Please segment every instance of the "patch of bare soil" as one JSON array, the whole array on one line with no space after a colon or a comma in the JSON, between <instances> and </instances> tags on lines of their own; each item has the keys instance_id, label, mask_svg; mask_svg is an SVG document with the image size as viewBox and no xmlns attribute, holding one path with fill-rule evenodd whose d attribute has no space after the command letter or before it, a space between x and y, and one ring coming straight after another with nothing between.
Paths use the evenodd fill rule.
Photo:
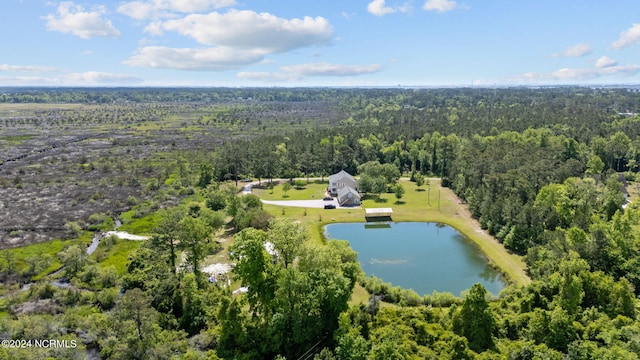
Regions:
<instances>
[{"instance_id":1,"label":"patch of bare soil","mask_svg":"<svg viewBox=\"0 0 640 360\"><path fill-rule=\"evenodd\" d=\"M19 315L32 314L48 314L52 315L64 312L64 308L60 305L53 299L38 299L40 300L30 301L24 302L10 307L11 313L17 316Z\"/></svg>"}]
</instances>

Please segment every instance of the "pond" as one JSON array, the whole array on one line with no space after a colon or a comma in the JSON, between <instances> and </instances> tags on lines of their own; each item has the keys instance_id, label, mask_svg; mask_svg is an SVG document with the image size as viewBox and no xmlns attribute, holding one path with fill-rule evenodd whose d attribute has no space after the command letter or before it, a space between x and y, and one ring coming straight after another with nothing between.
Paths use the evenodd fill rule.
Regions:
<instances>
[{"instance_id":1,"label":"pond","mask_svg":"<svg viewBox=\"0 0 640 360\"><path fill-rule=\"evenodd\" d=\"M349 241L351 248L358 253L358 259L366 275L373 275L393 285L415 290L419 295L431 294L434 290L440 292L450 292L457 295L479 281L490 292L496 296L505 285L500 273L487 264L487 260L472 242L450 226L436 223L422 222L406 222L394 223L341 223L328 225L325 229L325 236L329 239L339 239Z\"/></svg>"}]
</instances>

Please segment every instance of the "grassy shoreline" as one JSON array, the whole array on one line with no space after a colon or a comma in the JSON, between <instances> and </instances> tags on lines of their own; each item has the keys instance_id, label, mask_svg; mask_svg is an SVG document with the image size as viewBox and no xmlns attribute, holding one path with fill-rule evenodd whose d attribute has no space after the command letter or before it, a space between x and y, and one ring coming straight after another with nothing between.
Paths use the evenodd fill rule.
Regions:
<instances>
[{"instance_id":1,"label":"grassy shoreline","mask_svg":"<svg viewBox=\"0 0 640 360\"><path fill-rule=\"evenodd\" d=\"M397 222L438 222L451 226L472 241L488 259L490 265L499 270L510 284L521 286L532 282L526 273L526 266L520 256L510 253L493 237L480 228L479 223L471 217L466 207L450 189L440 187L440 181L430 181L429 186L425 185L418 189L414 183L404 180L400 180L407 193L398 203L393 194L381 194L379 200L368 199L363 201L362 208L326 210L322 209L287 207L272 205L264 205L265 210L275 216L287 216L304 224L309 228L312 241L324 242L324 226L333 223L356 222L364 222L364 208L379 207L393 207L392 221ZM289 200L310 199L306 195L310 193L316 194L324 188L325 184L310 183L304 190L291 189L287 193L287 198L283 198L281 186L277 186L272 190L255 190L254 194L263 199L272 200Z\"/></svg>"}]
</instances>

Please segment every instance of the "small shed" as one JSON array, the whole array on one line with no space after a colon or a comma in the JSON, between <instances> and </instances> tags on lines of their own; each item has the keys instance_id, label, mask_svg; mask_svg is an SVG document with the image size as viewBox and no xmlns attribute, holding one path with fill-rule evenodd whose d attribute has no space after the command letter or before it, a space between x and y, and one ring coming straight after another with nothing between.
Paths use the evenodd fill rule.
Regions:
<instances>
[{"instance_id":1,"label":"small shed","mask_svg":"<svg viewBox=\"0 0 640 360\"><path fill-rule=\"evenodd\" d=\"M365 217L367 218L380 217L391 217L392 213L392 208L369 208L365 209Z\"/></svg>"},{"instance_id":2,"label":"small shed","mask_svg":"<svg viewBox=\"0 0 640 360\"><path fill-rule=\"evenodd\" d=\"M341 187L337 192L337 199L340 206L359 206L361 202L361 197L359 193L354 189L349 186Z\"/></svg>"}]
</instances>

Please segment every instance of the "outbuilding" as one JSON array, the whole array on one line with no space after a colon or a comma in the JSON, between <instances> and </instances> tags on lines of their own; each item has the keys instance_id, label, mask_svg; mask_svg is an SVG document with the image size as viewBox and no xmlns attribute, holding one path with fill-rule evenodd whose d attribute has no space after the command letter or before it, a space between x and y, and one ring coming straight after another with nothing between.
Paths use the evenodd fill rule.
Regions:
<instances>
[{"instance_id":1,"label":"outbuilding","mask_svg":"<svg viewBox=\"0 0 640 360\"><path fill-rule=\"evenodd\" d=\"M365 217L368 218L390 218L392 215L392 208L368 208L366 209L365 210Z\"/></svg>"},{"instance_id":2,"label":"outbuilding","mask_svg":"<svg viewBox=\"0 0 640 360\"><path fill-rule=\"evenodd\" d=\"M359 206L361 203L361 196L356 190L349 186L345 186L337 190L337 199L340 206Z\"/></svg>"}]
</instances>

